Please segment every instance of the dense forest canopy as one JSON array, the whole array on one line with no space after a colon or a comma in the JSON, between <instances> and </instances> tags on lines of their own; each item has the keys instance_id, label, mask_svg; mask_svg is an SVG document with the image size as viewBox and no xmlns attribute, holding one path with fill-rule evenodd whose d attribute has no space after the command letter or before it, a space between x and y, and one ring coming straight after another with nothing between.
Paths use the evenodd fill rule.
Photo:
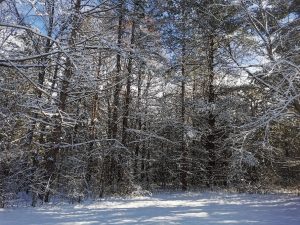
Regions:
<instances>
[{"instance_id":1,"label":"dense forest canopy","mask_svg":"<svg viewBox=\"0 0 300 225\"><path fill-rule=\"evenodd\" d=\"M300 45L300 4L297 0L59 0L0 0L0 206L4 207L21 192L31 196L33 207L38 201L49 202L54 195L80 202L84 198L95 198L114 194L125 195L136 191L159 189L236 188L240 191L250 191L274 187L296 187L300 180Z\"/></svg>"}]
</instances>

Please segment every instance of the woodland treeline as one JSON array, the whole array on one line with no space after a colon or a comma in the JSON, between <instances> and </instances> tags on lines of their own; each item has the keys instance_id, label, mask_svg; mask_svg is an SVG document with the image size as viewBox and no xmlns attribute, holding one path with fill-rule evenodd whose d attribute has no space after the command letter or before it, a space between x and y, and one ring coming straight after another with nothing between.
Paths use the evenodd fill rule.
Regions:
<instances>
[{"instance_id":1,"label":"woodland treeline","mask_svg":"<svg viewBox=\"0 0 300 225\"><path fill-rule=\"evenodd\" d=\"M274 186L293 187L299 185L300 175L300 45L300 5L299 0L59 0L0 0L0 206L5 207L21 193L27 193L32 199L33 207L40 201L49 202L54 196L77 201L87 198L97 198L110 195L126 195L141 190L169 189L226 188L236 187L240 191L257 190Z\"/></svg>"}]
</instances>

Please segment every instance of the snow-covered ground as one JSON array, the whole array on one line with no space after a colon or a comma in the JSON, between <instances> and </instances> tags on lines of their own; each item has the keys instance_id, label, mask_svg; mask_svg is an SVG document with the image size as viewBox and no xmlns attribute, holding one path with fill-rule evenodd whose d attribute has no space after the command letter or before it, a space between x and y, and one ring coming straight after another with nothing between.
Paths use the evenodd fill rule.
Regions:
<instances>
[{"instance_id":1,"label":"snow-covered ground","mask_svg":"<svg viewBox=\"0 0 300 225\"><path fill-rule=\"evenodd\" d=\"M172 194L157 194L150 197L137 197L125 199L112 199L73 205L64 204L50 205L34 208L29 207L23 208L0 209L0 225L87 225L110 224L193 224L201 225L224 224L239 224L300 225L300 198L284 195L257 195L235 194L205 193L174 193Z\"/></svg>"}]
</instances>

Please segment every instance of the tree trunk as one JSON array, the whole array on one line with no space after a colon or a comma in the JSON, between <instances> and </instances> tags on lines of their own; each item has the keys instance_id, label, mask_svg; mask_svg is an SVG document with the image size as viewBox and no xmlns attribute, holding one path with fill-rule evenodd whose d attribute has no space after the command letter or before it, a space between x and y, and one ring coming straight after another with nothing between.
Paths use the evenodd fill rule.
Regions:
<instances>
[{"instance_id":1,"label":"tree trunk","mask_svg":"<svg viewBox=\"0 0 300 225\"><path fill-rule=\"evenodd\" d=\"M214 50L215 52L214 45L214 39L213 35L210 35L209 40L208 59L208 80L209 78L208 85L208 102L210 106L210 109L208 117L209 134L207 136L206 143L205 145L208 152L209 159L208 164L208 184L211 188L215 183L214 178L215 178L215 174L214 173L216 162L215 141L215 118L213 106L215 102L214 78Z\"/></svg>"},{"instance_id":2,"label":"tree trunk","mask_svg":"<svg viewBox=\"0 0 300 225\"><path fill-rule=\"evenodd\" d=\"M60 144L62 140L62 131L63 126L62 122L62 118L58 119L58 117L53 132L53 145L51 149L46 153L46 168L48 175L48 179L50 180L54 179L55 174L56 170L55 166L60 148ZM63 78L61 90L59 96L59 100L58 111L65 111L68 96L69 88L70 81L73 75L73 65L71 58L67 56L65 65L64 78ZM72 51L75 51L75 42L77 34L79 27L79 17L81 5L81 0L76 0L74 7L74 11L72 17L72 25L70 37L68 41L69 46ZM45 198L45 202L49 201L50 190L47 190Z\"/></svg>"},{"instance_id":3,"label":"tree trunk","mask_svg":"<svg viewBox=\"0 0 300 225\"><path fill-rule=\"evenodd\" d=\"M137 100L137 104L136 108L138 113L136 121L136 129L140 131L141 131L142 127L141 108L141 97L142 81L142 77L143 69L141 68L138 74L138 81ZM139 160L140 148L140 144L138 141L135 146L134 165L134 177L136 178L138 177L139 167ZM143 65L140 66L143 67Z\"/></svg>"},{"instance_id":4,"label":"tree trunk","mask_svg":"<svg viewBox=\"0 0 300 225\"><path fill-rule=\"evenodd\" d=\"M123 119L123 127L122 138L122 142L124 146L128 147L127 144L128 140L127 139L128 133L127 128L128 130L128 125L129 109L131 98L131 91L132 67L133 61L132 57L135 41L135 30L136 22L133 18L131 32L131 36L130 47L131 49L128 61L127 71L128 71L126 87L125 100L124 112Z\"/></svg>"},{"instance_id":5,"label":"tree trunk","mask_svg":"<svg viewBox=\"0 0 300 225\"><path fill-rule=\"evenodd\" d=\"M187 182L187 171L188 169L187 164L187 160L188 152L186 147L185 136L185 88L185 75L186 77L185 70L185 59L186 51L185 40L183 40L182 53L182 60L181 71L182 75L181 88L181 123L182 127L181 132L181 187L183 191L187 190L188 183Z\"/></svg>"},{"instance_id":6,"label":"tree trunk","mask_svg":"<svg viewBox=\"0 0 300 225\"><path fill-rule=\"evenodd\" d=\"M122 87L121 82L121 56L120 52L118 52L116 58L116 75L114 83L115 87L113 98L112 120L112 138L116 140L118 133L119 105L120 93ZM124 8L123 4L124 4L123 0L120 0L119 16L118 27L118 36L117 43L119 50L121 47L123 30L123 26Z\"/></svg>"},{"instance_id":7,"label":"tree trunk","mask_svg":"<svg viewBox=\"0 0 300 225\"><path fill-rule=\"evenodd\" d=\"M119 14L118 25L117 36L117 40L118 52L116 58L116 74L114 82L115 90L114 88L112 107L111 134L111 138L114 139L114 144L117 144L118 134L119 115L120 99L120 94L122 86L121 81L122 81L121 72L122 68L121 67L121 55L120 50L122 42L123 28L124 10L124 0L120 0L119 3L119 11L118 9ZM118 152L116 155L112 155L110 160L111 168L111 175L112 192L116 192L117 183L122 179L121 174L123 174L123 169L121 164L122 160L122 155Z\"/></svg>"}]
</instances>

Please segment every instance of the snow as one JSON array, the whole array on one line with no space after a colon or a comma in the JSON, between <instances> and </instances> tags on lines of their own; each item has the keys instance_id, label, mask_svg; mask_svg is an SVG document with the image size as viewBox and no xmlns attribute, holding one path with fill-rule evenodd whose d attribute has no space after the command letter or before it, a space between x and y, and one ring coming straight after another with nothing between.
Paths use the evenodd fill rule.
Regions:
<instances>
[{"instance_id":1,"label":"snow","mask_svg":"<svg viewBox=\"0 0 300 225\"><path fill-rule=\"evenodd\" d=\"M0 225L81 225L116 224L202 224L209 225L232 224L287 225L300 225L300 197L284 195L262 195L213 193L172 193L170 194L156 194L150 197L135 197L124 199L113 198L80 204L71 205L64 203L48 205L35 208L28 207L5 209L0 209Z\"/></svg>"}]
</instances>

